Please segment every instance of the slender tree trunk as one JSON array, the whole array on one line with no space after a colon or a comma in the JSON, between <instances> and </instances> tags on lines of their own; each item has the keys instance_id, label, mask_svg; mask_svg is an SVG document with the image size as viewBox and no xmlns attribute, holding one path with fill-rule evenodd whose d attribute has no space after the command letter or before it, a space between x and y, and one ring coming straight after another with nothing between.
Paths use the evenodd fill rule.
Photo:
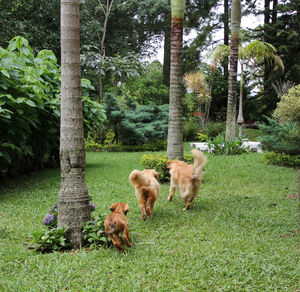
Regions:
<instances>
[{"instance_id":1,"label":"slender tree trunk","mask_svg":"<svg viewBox=\"0 0 300 292\"><path fill-rule=\"evenodd\" d=\"M231 141L235 140L236 122L236 111L237 89L237 73L238 57L239 41L239 37L241 17L241 0L232 0L231 21L231 41L230 60L229 83L227 106L226 132L226 140Z\"/></svg>"},{"instance_id":2,"label":"slender tree trunk","mask_svg":"<svg viewBox=\"0 0 300 292\"><path fill-rule=\"evenodd\" d=\"M240 140L242 137L242 131L244 123L243 110L243 64L241 61L241 72L240 89L239 105L238 120L237 118L238 128L238 133Z\"/></svg>"},{"instance_id":3,"label":"slender tree trunk","mask_svg":"<svg viewBox=\"0 0 300 292\"><path fill-rule=\"evenodd\" d=\"M224 0L224 45L228 46L229 44L229 4L229 0ZM223 64L224 63L223 67L225 80L229 81L228 80L228 57L225 57L224 60Z\"/></svg>"},{"instance_id":4,"label":"slender tree trunk","mask_svg":"<svg viewBox=\"0 0 300 292\"><path fill-rule=\"evenodd\" d=\"M183 161L183 144L182 121L182 97L183 75L182 50L183 38L183 18L184 14L185 0L172 0L171 3L172 16L171 33L171 57L170 80L170 92L169 111L168 134L167 157L173 159L177 158Z\"/></svg>"},{"instance_id":5,"label":"slender tree trunk","mask_svg":"<svg viewBox=\"0 0 300 292\"><path fill-rule=\"evenodd\" d=\"M59 194L58 215L58 226L62 226L68 229L67 236L71 244L72 248L76 249L80 248L82 239L82 234L81 230L82 224L90 219L89 197L85 182L85 156L81 89L80 56L79 25L79 0L61 0L61 85L61 115L60 138L61 187Z\"/></svg>"},{"instance_id":6,"label":"slender tree trunk","mask_svg":"<svg viewBox=\"0 0 300 292\"><path fill-rule=\"evenodd\" d=\"M164 51L163 70L163 76L164 84L169 87L170 85L170 56L171 50L170 52L171 42L171 31L170 33L171 25L171 14L169 13L168 12L165 16L165 23L164 28L165 26L164 35Z\"/></svg>"}]
</instances>

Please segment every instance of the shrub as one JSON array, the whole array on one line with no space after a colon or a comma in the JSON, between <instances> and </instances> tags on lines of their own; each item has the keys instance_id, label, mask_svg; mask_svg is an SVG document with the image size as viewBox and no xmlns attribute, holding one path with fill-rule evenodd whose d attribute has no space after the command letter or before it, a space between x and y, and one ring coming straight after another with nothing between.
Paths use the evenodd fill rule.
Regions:
<instances>
[{"instance_id":1,"label":"shrub","mask_svg":"<svg viewBox=\"0 0 300 292\"><path fill-rule=\"evenodd\" d=\"M166 154L159 153L159 154L142 155L141 162L142 164L145 169L155 169L159 174L159 180L162 182L166 182L170 180L170 176L169 171L166 166L166 162L171 159L167 158ZM193 158L192 154L185 154L184 157L184 161L188 163L193 163Z\"/></svg>"},{"instance_id":2,"label":"shrub","mask_svg":"<svg viewBox=\"0 0 300 292\"><path fill-rule=\"evenodd\" d=\"M30 247L34 249L38 252L49 252L70 249L70 244L67 239L66 235L67 229L61 227L57 227L57 217L58 215L57 204L55 204L49 213L44 216L43 224L48 228L43 230L39 231L33 233L33 238ZM105 217L100 215L95 215L90 221L86 222L82 228L83 238L83 246L86 247L95 248L103 245L107 246L111 245L110 239L106 236L105 232L104 223ZM88 202L92 212L95 210L95 206L92 202Z\"/></svg>"},{"instance_id":3,"label":"shrub","mask_svg":"<svg viewBox=\"0 0 300 292\"><path fill-rule=\"evenodd\" d=\"M10 41L7 49L0 48L0 165L0 176L12 176L39 168L58 165L59 159L60 96L60 69L57 63L57 60L53 52L48 50L41 50L35 57L26 39L22 37L15 37ZM100 105L88 97L89 90L94 90L90 83L87 79L82 79L83 107L83 112L85 136L96 127L99 127L105 117L104 111Z\"/></svg>"},{"instance_id":4,"label":"shrub","mask_svg":"<svg viewBox=\"0 0 300 292\"><path fill-rule=\"evenodd\" d=\"M193 141L197 139L197 136L201 128L198 122L196 121L187 121L183 123L183 140L186 141Z\"/></svg>"},{"instance_id":5,"label":"shrub","mask_svg":"<svg viewBox=\"0 0 300 292\"><path fill-rule=\"evenodd\" d=\"M155 143L151 143L142 145L137 145L133 146L129 145L114 144L108 145L101 145L93 141L90 141L86 142L85 147L86 151L95 152L129 152L150 151L158 151L165 150L166 148L166 141L156 141Z\"/></svg>"},{"instance_id":6,"label":"shrub","mask_svg":"<svg viewBox=\"0 0 300 292\"><path fill-rule=\"evenodd\" d=\"M227 141L226 142L224 133L221 133L216 137L212 140L208 140L208 147L210 151L211 152L216 155L238 155L240 154L249 152L251 150L244 148L242 148L242 140Z\"/></svg>"},{"instance_id":7,"label":"shrub","mask_svg":"<svg viewBox=\"0 0 300 292\"><path fill-rule=\"evenodd\" d=\"M266 132L264 136L259 138L262 145L266 150L273 151L280 153L286 153L292 155L296 155L300 154L300 139L299 128L297 128L297 124L292 122L288 122L283 124L280 123L276 120L269 118L267 118L269 124L263 124L259 125L259 129L264 132Z\"/></svg>"},{"instance_id":8,"label":"shrub","mask_svg":"<svg viewBox=\"0 0 300 292\"><path fill-rule=\"evenodd\" d=\"M283 166L298 168L300 167L300 155L290 155L285 153L267 152L263 154L263 161L267 163L267 164Z\"/></svg>"},{"instance_id":9,"label":"shrub","mask_svg":"<svg viewBox=\"0 0 300 292\"><path fill-rule=\"evenodd\" d=\"M211 139L215 137L224 132L226 127L225 123L219 122L208 122L206 125L206 129L203 129L205 134Z\"/></svg>"},{"instance_id":10,"label":"shrub","mask_svg":"<svg viewBox=\"0 0 300 292\"><path fill-rule=\"evenodd\" d=\"M282 96L280 101L277 105L277 107L273 114L274 117L279 120L287 122L299 122L300 124L300 84L290 89L289 89L288 93Z\"/></svg>"},{"instance_id":11,"label":"shrub","mask_svg":"<svg viewBox=\"0 0 300 292\"><path fill-rule=\"evenodd\" d=\"M207 142L209 139L208 135L202 133L202 129L197 135L197 141L202 142Z\"/></svg>"}]
</instances>

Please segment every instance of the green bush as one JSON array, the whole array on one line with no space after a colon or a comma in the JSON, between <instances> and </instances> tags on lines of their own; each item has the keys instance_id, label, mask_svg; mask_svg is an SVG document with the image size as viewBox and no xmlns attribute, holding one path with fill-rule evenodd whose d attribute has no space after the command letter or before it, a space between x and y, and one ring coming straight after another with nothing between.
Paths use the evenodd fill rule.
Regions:
<instances>
[{"instance_id":1,"label":"green bush","mask_svg":"<svg viewBox=\"0 0 300 292\"><path fill-rule=\"evenodd\" d=\"M169 159L167 158L166 154L159 153L157 154L142 155L141 162L142 164L145 169L155 169L159 174L159 180L162 182L166 182L170 180L170 176L169 171L167 168L166 163ZM193 155L191 154L185 154L184 157L184 161L188 163L193 163Z\"/></svg>"},{"instance_id":2,"label":"green bush","mask_svg":"<svg viewBox=\"0 0 300 292\"><path fill-rule=\"evenodd\" d=\"M224 133L222 133L218 135L213 139L208 141L208 146L211 152L216 155L238 155L240 154L249 152L250 150L246 148L242 148L242 140L227 141L226 142Z\"/></svg>"},{"instance_id":3,"label":"green bush","mask_svg":"<svg viewBox=\"0 0 300 292\"><path fill-rule=\"evenodd\" d=\"M135 146L127 145L115 144L107 145L109 144L103 145L99 144L93 141L90 141L86 142L85 147L86 151L95 152L131 152L152 151L158 151L165 150L166 148L167 142L165 141L157 141L152 143L141 145L133 145Z\"/></svg>"},{"instance_id":4,"label":"green bush","mask_svg":"<svg viewBox=\"0 0 300 292\"><path fill-rule=\"evenodd\" d=\"M201 128L198 122L196 121L187 121L183 123L183 139L185 142L190 141L195 141L197 140L197 136Z\"/></svg>"},{"instance_id":5,"label":"green bush","mask_svg":"<svg viewBox=\"0 0 300 292\"><path fill-rule=\"evenodd\" d=\"M267 163L267 164L283 166L298 168L300 167L300 155L291 155L284 153L269 152L265 152L263 156L263 161Z\"/></svg>"},{"instance_id":6,"label":"green bush","mask_svg":"<svg viewBox=\"0 0 300 292\"><path fill-rule=\"evenodd\" d=\"M282 124L276 120L267 117L268 124L262 124L258 126L260 130L266 134L259 138L260 142L261 142L264 149L280 153L284 153L292 155L300 155L300 136L299 129L296 123L292 122L289 122Z\"/></svg>"},{"instance_id":7,"label":"green bush","mask_svg":"<svg viewBox=\"0 0 300 292\"><path fill-rule=\"evenodd\" d=\"M206 125L206 129L203 129L203 132L211 139L215 137L224 132L226 127L225 123L219 122L208 122Z\"/></svg>"},{"instance_id":8,"label":"green bush","mask_svg":"<svg viewBox=\"0 0 300 292\"><path fill-rule=\"evenodd\" d=\"M0 48L0 162L0 176L11 176L26 172L39 168L58 165L59 159L60 103L60 69L57 63L57 60L53 52L48 50L42 50L35 57L26 39L22 37L15 37L10 41L7 49ZM91 131L100 125L105 117L104 111L100 105L88 97L89 90L94 90L90 82L82 78L83 110L85 137Z\"/></svg>"}]
</instances>

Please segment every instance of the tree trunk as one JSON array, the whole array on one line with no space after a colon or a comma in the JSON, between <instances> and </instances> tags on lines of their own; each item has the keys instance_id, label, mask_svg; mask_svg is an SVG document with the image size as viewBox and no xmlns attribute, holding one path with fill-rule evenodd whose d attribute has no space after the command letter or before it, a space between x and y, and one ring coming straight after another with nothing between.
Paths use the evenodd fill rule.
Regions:
<instances>
[{"instance_id":1,"label":"tree trunk","mask_svg":"<svg viewBox=\"0 0 300 292\"><path fill-rule=\"evenodd\" d=\"M165 23L164 28L165 26L164 35L164 51L163 70L163 76L164 84L169 87L170 85L170 58L171 36L170 32L171 24L171 17L170 13L167 13L165 16Z\"/></svg>"},{"instance_id":2,"label":"tree trunk","mask_svg":"<svg viewBox=\"0 0 300 292\"><path fill-rule=\"evenodd\" d=\"M231 23L231 41L230 60L229 83L228 97L227 106L226 133L226 140L231 141L235 140L236 122L236 111L237 89L237 72L238 58L239 40L239 36L241 17L241 0L232 0Z\"/></svg>"},{"instance_id":3,"label":"tree trunk","mask_svg":"<svg viewBox=\"0 0 300 292\"><path fill-rule=\"evenodd\" d=\"M61 187L59 194L58 215L58 226L62 226L68 228L67 237L71 244L72 248L76 249L80 248L82 239L82 234L81 230L82 224L90 219L89 197L85 182L85 157L84 138L82 109L81 86L80 59L79 22L79 0L61 0L61 101L61 115L60 138Z\"/></svg>"},{"instance_id":4,"label":"tree trunk","mask_svg":"<svg viewBox=\"0 0 300 292\"><path fill-rule=\"evenodd\" d=\"M179 160L183 160L183 144L182 121L182 101L183 71L182 55L183 33L183 21L185 0L172 0L171 3L172 16L171 33L171 55L170 78L170 91L169 112L168 133L167 156L168 158L173 159L178 158Z\"/></svg>"},{"instance_id":5,"label":"tree trunk","mask_svg":"<svg viewBox=\"0 0 300 292\"><path fill-rule=\"evenodd\" d=\"M243 63L241 62L240 61L241 65L241 72L240 89L239 105L238 120L237 118L238 128L238 136L240 140L242 137L242 131L244 123L243 112Z\"/></svg>"},{"instance_id":6,"label":"tree trunk","mask_svg":"<svg viewBox=\"0 0 300 292\"><path fill-rule=\"evenodd\" d=\"M224 37L224 45L228 46L229 44L229 6L228 1L230 0L224 0ZM228 57L224 57L223 66L225 80L229 81L228 80Z\"/></svg>"}]
</instances>

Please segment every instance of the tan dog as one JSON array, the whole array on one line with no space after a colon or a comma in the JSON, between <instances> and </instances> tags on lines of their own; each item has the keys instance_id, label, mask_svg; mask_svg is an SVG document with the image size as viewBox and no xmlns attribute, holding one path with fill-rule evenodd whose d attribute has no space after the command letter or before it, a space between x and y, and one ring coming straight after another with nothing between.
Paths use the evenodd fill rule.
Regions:
<instances>
[{"instance_id":1,"label":"tan dog","mask_svg":"<svg viewBox=\"0 0 300 292\"><path fill-rule=\"evenodd\" d=\"M123 203L117 202L110 206L110 211L111 209L112 213L108 215L104 222L105 230L106 233L113 243L120 251L124 252L124 248L122 244L121 240L119 237L119 233L123 231L123 239L125 243L128 247L131 247L129 240L128 222L126 216L125 216L129 210L129 205L125 203Z\"/></svg>"},{"instance_id":2,"label":"tan dog","mask_svg":"<svg viewBox=\"0 0 300 292\"><path fill-rule=\"evenodd\" d=\"M170 169L171 180L168 200L171 201L174 193L176 189L179 189L180 195L187 206L183 209L187 211L190 207L190 204L194 199L197 195L200 187L203 173L203 169L206 163L206 159L202 152L196 149L192 149L192 153L194 157L194 161L193 165L188 164L182 161L175 160L173 161L167 161L167 168Z\"/></svg>"},{"instance_id":3,"label":"tan dog","mask_svg":"<svg viewBox=\"0 0 300 292\"><path fill-rule=\"evenodd\" d=\"M133 170L129 176L129 180L135 189L135 194L140 206L142 214L142 219L146 221L147 215L151 217L152 215L155 201L156 201L160 191L160 186L157 180L159 174L153 169L146 169L142 171L137 170Z\"/></svg>"}]
</instances>

